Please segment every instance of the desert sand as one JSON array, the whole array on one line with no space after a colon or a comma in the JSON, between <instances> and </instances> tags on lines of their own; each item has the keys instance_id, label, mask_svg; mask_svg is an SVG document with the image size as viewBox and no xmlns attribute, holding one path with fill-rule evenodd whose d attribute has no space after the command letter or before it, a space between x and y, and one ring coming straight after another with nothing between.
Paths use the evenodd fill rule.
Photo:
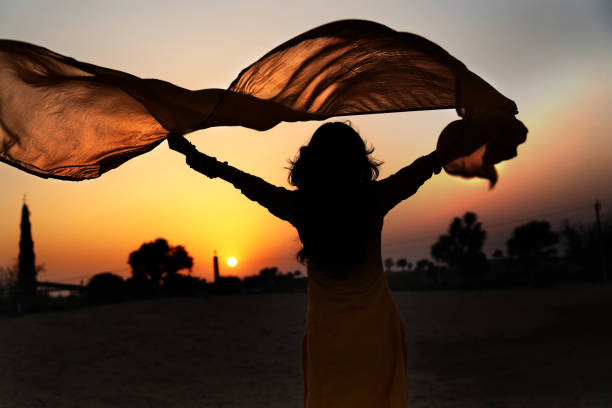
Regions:
<instances>
[{"instance_id":1,"label":"desert sand","mask_svg":"<svg viewBox=\"0 0 612 408\"><path fill-rule=\"evenodd\" d=\"M305 293L173 298L129 302L61 311L0 318L0 407L303 407L300 353L305 311ZM539 290L481 291L393 292L407 326L408 380L412 407L612 407L612 287L591 287L585 286Z\"/></svg>"}]
</instances>

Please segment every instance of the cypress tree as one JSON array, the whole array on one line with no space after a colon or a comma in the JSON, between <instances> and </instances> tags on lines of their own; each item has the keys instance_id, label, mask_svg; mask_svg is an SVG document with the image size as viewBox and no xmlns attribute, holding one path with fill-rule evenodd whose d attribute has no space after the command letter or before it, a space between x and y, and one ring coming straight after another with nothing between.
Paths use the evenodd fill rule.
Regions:
<instances>
[{"instance_id":1,"label":"cypress tree","mask_svg":"<svg viewBox=\"0 0 612 408\"><path fill-rule=\"evenodd\" d=\"M35 256L33 247L33 243L31 231L30 217L30 212L24 200L22 209L21 220L21 235L19 245L19 262L18 283L20 291L23 295L33 295L36 291L36 279Z\"/></svg>"}]
</instances>

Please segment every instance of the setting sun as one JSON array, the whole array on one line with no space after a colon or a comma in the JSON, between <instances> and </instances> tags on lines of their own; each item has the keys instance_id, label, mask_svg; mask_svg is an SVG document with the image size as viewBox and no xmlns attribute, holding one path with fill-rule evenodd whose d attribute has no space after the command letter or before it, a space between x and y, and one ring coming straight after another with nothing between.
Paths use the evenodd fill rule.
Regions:
<instances>
[{"instance_id":1,"label":"setting sun","mask_svg":"<svg viewBox=\"0 0 612 408\"><path fill-rule=\"evenodd\" d=\"M238 263L237 258L233 257L229 257L227 260L227 262L228 266L233 267L235 267L237 264Z\"/></svg>"}]
</instances>

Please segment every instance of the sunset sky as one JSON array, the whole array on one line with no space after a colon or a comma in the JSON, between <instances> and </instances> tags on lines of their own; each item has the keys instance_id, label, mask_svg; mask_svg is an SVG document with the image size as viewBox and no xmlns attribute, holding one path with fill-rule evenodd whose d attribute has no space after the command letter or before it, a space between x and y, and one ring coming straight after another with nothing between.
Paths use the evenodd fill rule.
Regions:
<instances>
[{"instance_id":1,"label":"sunset sky","mask_svg":"<svg viewBox=\"0 0 612 408\"><path fill-rule=\"evenodd\" d=\"M279 44L311 28L335 20L350 18L373 20L397 30L416 33L437 43L518 104L520 118L529 129L528 141L520 147L518 157L499 166L500 179L496 188L489 192L486 181L460 179L444 174L436 176L386 217L383 233L383 257L406 257L411 263L429 255L429 248L454 217L474 210L488 232L487 252L504 247L513 227L533 219L548 219L556 229L563 219L592 222L595 198L602 202L604 215L612 216L612 118L612 4L605 1L333 1L290 2L282 1L24 1L0 0L0 37L34 43L79 60L124 71L146 78L159 78L190 89L225 88L242 69ZM186 167L183 157L162 145L95 180L78 182L41 179L0 162L0 266L11 266L18 254L20 210L24 193L30 208L37 263L46 267L39 279L74 283L105 270L129 277L128 254L145 242L164 236L172 245L182 244L195 259L194 274L211 279L213 250L217 250L222 262L222 274L250 275L267 266L277 266L281 271L306 270L294 258L300 246L296 231L287 223L277 219L222 180L210 180ZM187 136L202 151L288 189L286 165L321 123L307 122L280 125L264 133L242 128L214 128L193 133ZM374 156L384 162L380 176L385 177L434 149L438 134L447 123L458 118L453 110L371 115L349 118L354 126L375 148ZM228 257L237 257L238 265L231 270L225 262Z\"/></svg>"}]
</instances>

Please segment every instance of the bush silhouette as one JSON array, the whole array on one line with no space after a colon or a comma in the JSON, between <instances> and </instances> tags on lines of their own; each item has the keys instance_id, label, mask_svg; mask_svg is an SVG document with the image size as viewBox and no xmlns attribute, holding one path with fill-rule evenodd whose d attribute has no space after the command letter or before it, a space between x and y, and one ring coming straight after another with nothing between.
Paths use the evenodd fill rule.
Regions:
<instances>
[{"instance_id":1,"label":"bush silhouette","mask_svg":"<svg viewBox=\"0 0 612 408\"><path fill-rule=\"evenodd\" d=\"M88 281L86 294L89 301L96 303L102 302L111 302L120 300L123 298L125 290L125 283L122 277L108 272L97 274Z\"/></svg>"}]
</instances>

